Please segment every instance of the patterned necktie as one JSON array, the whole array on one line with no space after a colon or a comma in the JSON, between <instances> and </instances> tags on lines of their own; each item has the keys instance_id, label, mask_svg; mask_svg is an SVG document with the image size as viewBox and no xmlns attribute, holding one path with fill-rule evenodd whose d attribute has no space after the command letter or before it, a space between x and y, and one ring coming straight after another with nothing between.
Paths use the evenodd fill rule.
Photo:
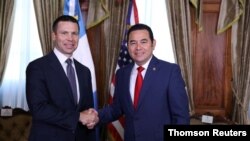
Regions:
<instances>
[{"instance_id":1,"label":"patterned necktie","mask_svg":"<svg viewBox=\"0 0 250 141\"><path fill-rule=\"evenodd\" d=\"M141 88L143 81L143 77L141 73L144 69L144 68L140 66L140 67L137 68L138 73L137 76L135 85L134 98L134 108L136 109L138 104L139 96Z\"/></svg>"},{"instance_id":2,"label":"patterned necktie","mask_svg":"<svg viewBox=\"0 0 250 141\"><path fill-rule=\"evenodd\" d=\"M73 94L73 96L75 104L77 104L77 89L76 82L75 73L74 69L72 65L72 61L71 59L67 59L66 61L67 65L67 76L69 80Z\"/></svg>"}]
</instances>

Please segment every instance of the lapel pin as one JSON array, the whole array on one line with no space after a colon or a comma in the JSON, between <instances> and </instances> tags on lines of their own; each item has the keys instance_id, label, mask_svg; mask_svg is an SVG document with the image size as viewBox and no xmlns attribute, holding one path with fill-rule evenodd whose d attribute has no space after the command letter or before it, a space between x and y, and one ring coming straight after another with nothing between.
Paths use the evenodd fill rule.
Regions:
<instances>
[{"instance_id":1,"label":"lapel pin","mask_svg":"<svg viewBox=\"0 0 250 141\"><path fill-rule=\"evenodd\" d=\"M153 71L156 71L156 67L153 67Z\"/></svg>"}]
</instances>

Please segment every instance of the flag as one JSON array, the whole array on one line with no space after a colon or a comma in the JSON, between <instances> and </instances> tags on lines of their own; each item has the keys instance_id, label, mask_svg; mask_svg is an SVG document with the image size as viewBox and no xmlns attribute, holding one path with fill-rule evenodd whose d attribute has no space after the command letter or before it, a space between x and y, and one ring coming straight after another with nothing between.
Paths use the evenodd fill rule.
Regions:
<instances>
[{"instance_id":1,"label":"flag","mask_svg":"<svg viewBox=\"0 0 250 141\"><path fill-rule=\"evenodd\" d=\"M124 139L124 117L122 117L117 120L109 124L108 125L108 136L110 140L115 141L123 141ZM117 70L122 67L126 66L128 64L133 62L128 53L127 46L127 40L126 38L128 29L126 29L124 37L121 45L120 52L117 64L116 69ZM136 1L134 0L130 0L129 5L129 7L126 22L128 28L132 25L136 23L139 23L138 10L137 11ZM115 74L114 74L112 79L110 92L109 99L109 103L112 103L113 95L114 95L115 83Z\"/></svg>"},{"instance_id":2,"label":"flag","mask_svg":"<svg viewBox=\"0 0 250 141\"><path fill-rule=\"evenodd\" d=\"M89 68L91 72L92 84L93 94L94 104L94 108L97 109L98 107L97 96L96 85L96 81L94 65L91 52L90 49L87 37L85 26L82 15L80 7L79 0L65 0L64 5L64 15L69 15L75 17L78 21L80 27L79 40L78 46L73 55L73 57L81 63ZM97 133L97 141L99 140L99 136L98 128L96 129Z\"/></svg>"}]
</instances>

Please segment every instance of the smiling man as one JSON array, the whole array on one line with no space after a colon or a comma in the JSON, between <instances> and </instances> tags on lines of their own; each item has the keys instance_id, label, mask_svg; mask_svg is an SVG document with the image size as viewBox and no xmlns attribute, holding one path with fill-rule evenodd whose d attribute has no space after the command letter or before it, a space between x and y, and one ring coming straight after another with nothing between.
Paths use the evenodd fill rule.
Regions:
<instances>
[{"instance_id":1,"label":"smiling man","mask_svg":"<svg viewBox=\"0 0 250 141\"><path fill-rule=\"evenodd\" d=\"M108 123L117 120L120 116L124 115L125 119L124 136L124 141L164 141L164 125L172 125L183 124L188 125L190 121L188 98L185 89L185 84L181 74L180 67L176 64L169 63L156 58L153 54L156 44L151 28L144 24L136 24L129 29L127 36L128 51L134 62L118 70L116 74L116 79L113 103L98 111L99 115L100 123Z\"/></svg>"},{"instance_id":2,"label":"smiling man","mask_svg":"<svg viewBox=\"0 0 250 141\"><path fill-rule=\"evenodd\" d=\"M89 123L96 123L98 120L97 113L86 110L94 107L91 78L90 70L76 60L72 56L78 45L79 35L79 27L78 22L74 17L64 15L59 17L54 21L52 37L55 46L52 52L40 58L29 63L26 72L26 95L29 108L32 115L32 125L30 132L29 141L84 141L82 140L91 141L95 140L95 130L91 129L93 127L85 126Z\"/></svg>"}]
</instances>

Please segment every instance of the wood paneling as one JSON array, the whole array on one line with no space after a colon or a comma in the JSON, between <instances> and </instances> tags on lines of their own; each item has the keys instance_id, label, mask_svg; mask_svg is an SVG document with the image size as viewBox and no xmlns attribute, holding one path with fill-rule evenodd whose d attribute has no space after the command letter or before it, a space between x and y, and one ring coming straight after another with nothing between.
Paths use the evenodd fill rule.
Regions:
<instances>
[{"instance_id":1,"label":"wood paneling","mask_svg":"<svg viewBox=\"0 0 250 141\"><path fill-rule=\"evenodd\" d=\"M194 27L194 19L192 28L193 41L193 90L194 94L195 114L202 114L209 113L213 115L217 115L225 117L229 117L231 109L231 87L230 83L232 75L231 68L231 58L230 35L231 31L229 30L221 34L217 35L217 25L219 14L220 0L207 1L209 0L203 2L203 31L199 32L196 24Z\"/></svg>"}]
</instances>

